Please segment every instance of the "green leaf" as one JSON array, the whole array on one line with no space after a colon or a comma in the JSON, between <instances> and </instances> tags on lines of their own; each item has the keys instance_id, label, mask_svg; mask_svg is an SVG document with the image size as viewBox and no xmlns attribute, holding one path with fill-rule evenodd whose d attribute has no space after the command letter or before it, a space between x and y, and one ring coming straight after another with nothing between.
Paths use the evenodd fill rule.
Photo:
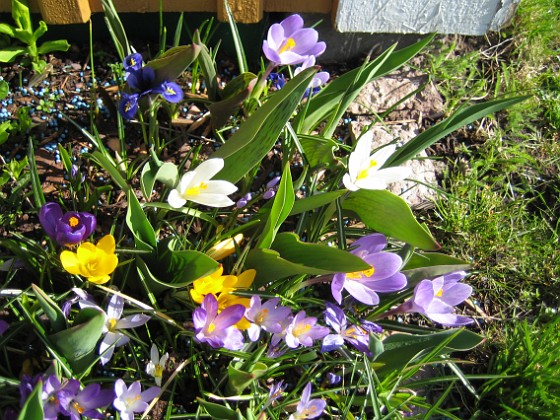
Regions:
<instances>
[{"instance_id":1,"label":"green leaf","mask_svg":"<svg viewBox=\"0 0 560 420\"><path fill-rule=\"evenodd\" d=\"M0 80L0 100L4 99L8 94L9 92L9 84L4 80Z\"/></svg>"},{"instance_id":2,"label":"green leaf","mask_svg":"<svg viewBox=\"0 0 560 420\"><path fill-rule=\"evenodd\" d=\"M98 341L101 336L105 322L105 314L97 309L91 308L84 308L80 312L76 320L77 325L59 332L48 337L56 351L64 356L67 361L72 368L75 375L79 375L86 370L96 357L95 349Z\"/></svg>"},{"instance_id":3,"label":"green leaf","mask_svg":"<svg viewBox=\"0 0 560 420\"><path fill-rule=\"evenodd\" d=\"M215 62L211 56L207 46L201 41L199 29L196 29L193 35L193 44L197 45L200 51L197 59L203 74L206 86L207 95L210 101L216 101L218 97L219 87Z\"/></svg>"},{"instance_id":4,"label":"green leaf","mask_svg":"<svg viewBox=\"0 0 560 420\"><path fill-rule=\"evenodd\" d=\"M290 81L280 90L274 93L264 105L258 109L241 125L239 130L218 150L210 157L219 157L225 159L225 167L215 178L229 181L234 183L238 181L262 160L274 145L283 129L297 107L316 70L312 67L303 71Z\"/></svg>"},{"instance_id":5,"label":"green leaf","mask_svg":"<svg viewBox=\"0 0 560 420\"><path fill-rule=\"evenodd\" d=\"M248 71L248 66L245 53L240 35L232 13L228 2L225 0L224 5L228 19L228 21L232 35L238 62L239 71L241 74Z\"/></svg>"},{"instance_id":6,"label":"green leaf","mask_svg":"<svg viewBox=\"0 0 560 420\"><path fill-rule=\"evenodd\" d=\"M421 133L402 147L396 150L386 162L383 167L397 166L411 159L437 141L461 127L471 123L480 118L489 114L498 112L515 104L523 101L529 98L529 96L511 98L495 100L479 104L473 105L465 109L461 109L448 118L438 123Z\"/></svg>"},{"instance_id":7,"label":"green leaf","mask_svg":"<svg viewBox=\"0 0 560 420\"><path fill-rule=\"evenodd\" d=\"M47 41L41 44L38 49L38 54L46 54L55 51L67 51L71 45L65 40L59 39L61 40L57 40Z\"/></svg>"},{"instance_id":8,"label":"green leaf","mask_svg":"<svg viewBox=\"0 0 560 420\"><path fill-rule=\"evenodd\" d=\"M39 20L39 25L37 29L33 32L33 36L32 37L34 41L36 41L47 32L48 28L46 23L45 22L41 20L40 22Z\"/></svg>"},{"instance_id":9,"label":"green leaf","mask_svg":"<svg viewBox=\"0 0 560 420\"><path fill-rule=\"evenodd\" d=\"M105 15L104 18L106 25L110 33L118 53L121 61L124 61L125 56L131 54L131 51L125 31L112 0L101 0L101 4Z\"/></svg>"},{"instance_id":10,"label":"green leaf","mask_svg":"<svg viewBox=\"0 0 560 420\"><path fill-rule=\"evenodd\" d=\"M32 190L35 203L35 206L38 208L42 207L46 202L44 195L41 181L39 177L35 158L34 147L32 137L29 137L28 146L28 160L32 186Z\"/></svg>"},{"instance_id":11,"label":"green leaf","mask_svg":"<svg viewBox=\"0 0 560 420\"><path fill-rule=\"evenodd\" d=\"M223 94L224 99L220 101L212 103L208 107L211 114L211 122L213 129L217 129L225 125L230 117L238 112L246 99L248 98L252 91L256 82L256 76L249 73L245 73L235 78L231 83L236 81L235 86L228 90L228 95Z\"/></svg>"},{"instance_id":12,"label":"green leaf","mask_svg":"<svg viewBox=\"0 0 560 420\"><path fill-rule=\"evenodd\" d=\"M157 242L155 232L139 202L132 188L127 191L128 207L126 217L126 222L135 239L135 244L137 249L146 250L150 251L156 248Z\"/></svg>"},{"instance_id":13,"label":"green leaf","mask_svg":"<svg viewBox=\"0 0 560 420\"><path fill-rule=\"evenodd\" d=\"M25 54L27 52L27 48L25 48L17 46L12 46L8 47L5 47L1 49L0 50L0 62L3 62L8 63L13 61L17 56Z\"/></svg>"},{"instance_id":14,"label":"green leaf","mask_svg":"<svg viewBox=\"0 0 560 420\"><path fill-rule=\"evenodd\" d=\"M268 216L263 232L260 237L256 247L263 248L269 248L282 224L289 215L295 200L295 195L292 184L292 180L289 163L287 163L284 168L283 172L277 193L274 198L273 204Z\"/></svg>"},{"instance_id":15,"label":"green leaf","mask_svg":"<svg viewBox=\"0 0 560 420\"><path fill-rule=\"evenodd\" d=\"M439 253L415 253L407 263L402 271L407 276L409 289L413 287L420 281L424 279L428 279L453 272L470 270L471 266L466 262L454 257Z\"/></svg>"},{"instance_id":16,"label":"green leaf","mask_svg":"<svg viewBox=\"0 0 560 420\"><path fill-rule=\"evenodd\" d=\"M224 406L219 404L206 401L199 397L196 398L198 402L208 413L213 419L222 420L238 420L243 418L240 413L233 410Z\"/></svg>"},{"instance_id":17,"label":"green leaf","mask_svg":"<svg viewBox=\"0 0 560 420\"><path fill-rule=\"evenodd\" d=\"M178 78L181 74L197 57L200 51L200 47L194 44L192 45L188 45L173 47L168 50L156 59L149 61L146 65L153 68L156 74L154 83L161 83L165 81L172 81Z\"/></svg>"},{"instance_id":18,"label":"green leaf","mask_svg":"<svg viewBox=\"0 0 560 420\"><path fill-rule=\"evenodd\" d=\"M95 162L100 166L106 171L107 171L113 180L122 190L126 191L130 190L130 187L125 179L119 170L115 161L111 157L106 154L99 151L95 151L93 152L84 154L84 157L92 159ZM92 139L93 135L89 138Z\"/></svg>"},{"instance_id":19,"label":"green leaf","mask_svg":"<svg viewBox=\"0 0 560 420\"><path fill-rule=\"evenodd\" d=\"M67 324L66 319L62 311L56 303L40 288L36 284L31 284L32 288L41 307L51 323L54 332L58 332L63 330L67 328Z\"/></svg>"},{"instance_id":20,"label":"green leaf","mask_svg":"<svg viewBox=\"0 0 560 420\"><path fill-rule=\"evenodd\" d=\"M179 175L177 166L169 162L166 162L159 166L154 162L147 162L143 167L140 178L140 184L143 195L146 199L150 198L156 181L160 181L172 189L177 183L179 179Z\"/></svg>"},{"instance_id":21,"label":"green leaf","mask_svg":"<svg viewBox=\"0 0 560 420\"><path fill-rule=\"evenodd\" d=\"M252 365L250 370L244 370L239 366L243 363L231 363L228 367L228 382L226 386L226 395L242 395L243 391L256 380L266 374L268 370L268 368L266 364L262 362L256 362Z\"/></svg>"},{"instance_id":22,"label":"green leaf","mask_svg":"<svg viewBox=\"0 0 560 420\"><path fill-rule=\"evenodd\" d=\"M191 208L186 207L178 208L174 208L167 204L159 202L155 202L151 203L144 203L142 207L151 207L169 211L179 212L185 215L199 218L215 226L219 226L219 222L211 216L201 211Z\"/></svg>"},{"instance_id":23,"label":"green leaf","mask_svg":"<svg viewBox=\"0 0 560 420\"><path fill-rule=\"evenodd\" d=\"M12 26L5 23L0 23L0 34L4 34L7 35L12 38L15 38L15 28Z\"/></svg>"},{"instance_id":24,"label":"green leaf","mask_svg":"<svg viewBox=\"0 0 560 420\"><path fill-rule=\"evenodd\" d=\"M30 35L32 34L32 26L31 17L29 9L27 5L27 1L17 0L12 0L12 16L17 25L19 29L26 32Z\"/></svg>"},{"instance_id":25,"label":"green leaf","mask_svg":"<svg viewBox=\"0 0 560 420\"><path fill-rule=\"evenodd\" d=\"M348 192L345 190L338 190L324 193L320 193L300 200L296 200L292 209L290 216L302 213L308 211L330 204L343 195Z\"/></svg>"},{"instance_id":26,"label":"green leaf","mask_svg":"<svg viewBox=\"0 0 560 420\"><path fill-rule=\"evenodd\" d=\"M295 275L304 274L322 275L340 272L352 272L368 269L369 265L360 258L346 251L318 244L310 244L301 242L296 234L284 232L277 235L272 245L272 249L255 248L249 252L246 262L247 268L255 268L257 273L254 286L259 287L271 281Z\"/></svg>"},{"instance_id":27,"label":"green leaf","mask_svg":"<svg viewBox=\"0 0 560 420\"><path fill-rule=\"evenodd\" d=\"M415 44L394 52L395 44L371 62L366 62L360 67L352 70L333 80L322 90L311 98L307 112L299 117L303 121L298 121L297 117L294 126L301 127L300 133L309 134L323 121L328 118L330 122L327 131L323 132L324 138L329 138L340 118L365 85L403 65L407 61L415 55L433 39L433 35Z\"/></svg>"},{"instance_id":28,"label":"green leaf","mask_svg":"<svg viewBox=\"0 0 560 420\"><path fill-rule=\"evenodd\" d=\"M31 393L27 398L25 403L20 412L17 418L18 420L39 419L43 419L44 417L42 394L43 383L40 379Z\"/></svg>"},{"instance_id":29,"label":"green leaf","mask_svg":"<svg viewBox=\"0 0 560 420\"><path fill-rule=\"evenodd\" d=\"M408 205L403 199L388 191L384 190L362 190L351 192L348 198L342 202L343 209L352 211L357 214L363 223L371 229L425 250L436 250L440 248L439 244L435 240L427 230L418 223Z\"/></svg>"},{"instance_id":30,"label":"green leaf","mask_svg":"<svg viewBox=\"0 0 560 420\"><path fill-rule=\"evenodd\" d=\"M330 166L336 162L334 158L334 153L339 147L337 142L329 138L325 138L317 136L299 135L300 143L303 149L304 155L311 167L314 167L319 165L326 166Z\"/></svg>"},{"instance_id":31,"label":"green leaf","mask_svg":"<svg viewBox=\"0 0 560 420\"><path fill-rule=\"evenodd\" d=\"M456 351L464 351L472 349L480 343L483 339L481 336L465 329L452 329L439 332L422 335L416 335L397 333L391 335L384 340L383 344L385 351L374 361L383 365L376 371L381 375L400 371L407 365L425 351L439 346L443 346L442 351L438 354L447 354Z\"/></svg>"}]
</instances>

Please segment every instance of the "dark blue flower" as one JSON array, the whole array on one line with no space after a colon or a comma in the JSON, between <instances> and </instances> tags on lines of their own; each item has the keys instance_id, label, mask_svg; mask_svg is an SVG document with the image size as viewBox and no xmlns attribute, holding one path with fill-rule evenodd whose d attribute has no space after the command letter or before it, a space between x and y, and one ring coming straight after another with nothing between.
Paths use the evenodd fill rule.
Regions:
<instances>
[{"instance_id":1,"label":"dark blue flower","mask_svg":"<svg viewBox=\"0 0 560 420\"><path fill-rule=\"evenodd\" d=\"M119 105L119 111L122 116L127 120L132 119L136 114L138 107L139 94L135 93L136 94L128 94L123 91L121 101Z\"/></svg>"},{"instance_id":2,"label":"dark blue flower","mask_svg":"<svg viewBox=\"0 0 560 420\"><path fill-rule=\"evenodd\" d=\"M173 82L163 82L161 85L153 90L154 93L160 93L167 101L172 103L176 103L180 102L183 98L184 94L181 88L177 83Z\"/></svg>"},{"instance_id":3,"label":"dark blue flower","mask_svg":"<svg viewBox=\"0 0 560 420\"><path fill-rule=\"evenodd\" d=\"M142 68L142 58L141 54L137 53L133 53L125 57L123 65L125 72L132 72L138 70Z\"/></svg>"}]
</instances>

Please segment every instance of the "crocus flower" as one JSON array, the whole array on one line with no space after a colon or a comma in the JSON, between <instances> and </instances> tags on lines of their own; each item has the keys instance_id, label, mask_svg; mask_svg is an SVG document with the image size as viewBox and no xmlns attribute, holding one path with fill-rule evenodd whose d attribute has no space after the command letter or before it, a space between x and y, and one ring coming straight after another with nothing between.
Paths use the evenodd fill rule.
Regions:
<instances>
[{"instance_id":1,"label":"crocus flower","mask_svg":"<svg viewBox=\"0 0 560 420\"><path fill-rule=\"evenodd\" d=\"M260 335L261 328L270 333L281 333L283 328L282 329L281 321L287 318L291 313L291 309L283 306L278 306L280 299L278 298L273 298L262 304L260 296L254 295L250 301L250 306L245 313L245 318L249 320L251 324L247 331L248 334L251 341L257 341Z\"/></svg>"},{"instance_id":2,"label":"crocus flower","mask_svg":"<svg viewBox=\"0 0 560 420\"><path fill-rule=\"evenodd\" d=\"M42 379L42 375L40 374L33 376L26 374L24 374L21 379L19 387L20 397L20 407L23 407L27 399L37 385Z\"/></svg>"},{"instance_id":3,"label":"crocus flower","mask_svg":"<svg viewBox=\"0 0 560 420\"><path fill-rule=\"evenodd\" d=\"M306 313L302 310L294 317L291 323L286 330L285 341L288 347L292 348L296 348L300 345L307 347L312 346L314 340L323 338L329 333L329 329L327 327L316 325L318 319L314 317L307 317Z\"/></svg>"},{"instance_id":4,"label":"crocus flower","mask_svg":"<svg viewBox=\"0 0 560 420\"><path fill-rule=\"evenodd\" d=\"M152 343L151 352L151 359L148 364L146 368L146 373L154 378L157 385L161 387L162 377L169 355L166 353L160 358L159 352L156 345Z\"/></svg>"},{"instance_id":5,"label":"crocus flower","mask_svg":"<svg viewBox=\"0 0 560 420\"><path fill-rule=\"evenodd\" d=\"M304 389L302 393L301 398L297 406L296 412L289 416L289 420L312 419L319 417L323 412L326 407L326 402L322 399L310 399L312 386L311 382L309 382Z\"/></svg>"},{"instance_id":6,"label":"crocus flower","mask_svg":"<svg viewBox=\"0 0 560 420\"><path fill-rule=\"evenodd\" d=\"M474 321L467 317L456 315L454 306L460 304L472 294L472 287L459 282L465 277L466 273L462 271L447 274L436 278L432 280L423 280L415 287L413 297L404 303L394 311L399 312L408 312L419 313L438 323L447 326L458 326L470 324Z\"/></svg>"},{"instance_id":7,"label":"crocus flower","mask_svg":"<svg viewBox=\"0 0 560 420\"><path fill-rule=\"evenodd\" d=\"M95 245L89 242L83 243L79 246L76 253L69 251L63 251L60 256L61 262L65 270L72 274L80 275L87 278L88 281L97 284L102 284L110 281L110 274L114 271L118 264L118 259L115 253L115 238L111 235L106 235Z\"/></svg>"},{"instance_id":8,"label":"crocus flower","mask_svg":"<svg viewBox=\"0 0 560 420\"><path fill-rule=\"evenodd\" d=\"M309 28L302 28L304 23L302 18L299 14L295 14L288 17L279 23L273 24L269 29L267 39L263 41L263 53L271 62L277 65L299 64L303 62L309 55L318 56L324 52L327 45L323 42L318 42L318 33L315 29Z\"/></svg>"},{"instance_id":9,"label":"crocus flower","mask_svg":"<svg viewBox=\"0 0 560 420\"><path fill-rule=\"evenodd\" d=\"M170 192L168 198L168 202L172 207L177 208L184 206L187 201L190 201L212 207L224 207L233 205L235 203L226 196L237 191L237 187L228 181L220 180L211 180L224 166L224 161L220 158L212 158L203 162L195 169L184 174L177 187Z\"/></svg>"},{"instance_id":10,"label":"crocus flower","mask_svg":"<svg viewBox=\"0 0 560 420\"><path fill-rule=\"evenodd\" d=\"M266 190L263 194L263 199L267 200L273 198L276 194L278 188L278 184L281 178L280 176L276 176L266 184Z\"/></svg>"},{"instance_id":11,"label":"crocus flower","mask_svg":"<svg viewBox=\"0 0 560 420\"><path fill-rule=\"evenodd\" d=\"M134 413L143 413L148 407L150 402L160 393L160 387L152 387L142 392L140 382L138 381L133 382L128 388L122 379L117 379L115 382L115 393L116 397L113 402L113 406L119 411L122 420L134 420Z\"/></svg>"},{"instance_id":12,"label":"crocus flower","mask_svg":"<svg viewBox=\"0 0 560 420\"><path fill-rule=\"evenodd\" d=\"M80 383L77 379L72 379L61 382L56 375L49 375L43 385L42 395L44 415L44 420L56 420L59 414L70 415L61 404L62 400L68 401L76 396L80 389Z\"/></svg>"},{"instance_id":13,"label":"crocus flower","mask_svg":"<svg viewBox=\"0 0 560 420\"><path fill-rule=\"evenodd\" d=\"M382 252L387 243L384 235L380 234L372 234L359 239L353 245L357 247L350 252L358 256L372 267L366 270L348 273L338 273L334 275L331 285L331 290L334 298L340 305L342 301L342 290L345 289L357 300L368 305L376 305L380 302L377 292L389 293L403 289L407 283L406 276L398 271L402 264L402 260L398 255L388 252Z\"/></svg>"},{"instance_id":14,"label":"crocus flower","mask_svg":"<svg viewBox=\"0 0 560 420\"><path fill-rule=\"evenodd\" d=\"M238 208L242 208L246 206L251 199L252 201L252 195L250 192L246 194L236 202L236 207Z\"/></svg>"},{"instance_id":15,"label":"crocus flower","mask_svg":"<svg viewBox=\"0 0 560 420\"><path fill-rule=\"evenodd\" d=\"M221 241L216 244L209 249L206 254L212 258L218 261L225 258L230 255L234 253L239 245L243 240L243 235L244 234L240 233L232 237Z\"/></svg>"},{"instance_id":16,"label":"crocus flower","mask_svg":"<svg viewBox=\"0 0 560 420\"><path fill-rule=\"evenodd\" d=\"M352 344L355 348L371 357L371 353L369 349L369 333L364 329L357 325L348 326L347 319L342 309L327 302L326 305L325 318L325 322L336 331L337 334L329 334L323 338L321 351L326 352L341 348L345 340Z\"/></svg>"},{"instance_id":17,"label":"crocus flower","mask_svg":"<svg viewBox=\"0 0 560 420\"><path fill-rule=\"evenodd\" d=\"M110 389L101 389L100 385L96 383L93 383L88 385L81 391L74 395L63 393L59 395L61 399L60 404L64 409L63 414L70 416L71 420L80 420L83 416L97 419L101 419L105 418L105 415L98 412L97 410L110 404L114 397L114 392Z\"/></svg>"},{"instance_id":18,"label":"crocus flower","mask_svg":"<svg viewBox=\"0 0 560 420\"><path fill-rule=\"evenodd\" d=\"M263 406L263 410L264 410L281 397L285 387L286 387L283 380L278 381L280 382L274 383L273 383L270 389L268 397L266 401Z\"/></svg>"},{"instance_id":19,"label":"crocus flower","mask_svg":"<svg viewBox=\"0 0 560 420\"><path fill-rule=\"evenodd\" d=\"M330 77L330 73L323 71L315 74L310 84L310 88L314 89L326 84ZM297 67L294 71L294 76L298 75L302 71L306 69L315 65L316 57L310 54L303 62L301 66Z\"/></svg>"},{"instance_id":20,"label":"crocus flower","mask_svg":"<svg viewBox=\"0 0 560 420\"><path fill-rule=\"evenodd\" d=\"M117 295L113 295L110 299L106 313L106 320L103 329L104 337L99 348L100 360L103 366L111 359L115 348L126 344L130 341L129 337L119 330L134 328L145 324L151 317L141 314L136 314L125 317L121 319L124 303L124 299Z\"/></svg>"},{"instance_id":21,"label":"crocus flower","mask_svg":"<svg viewBox=\"0 0 560 420\"><path fill-rule=\"evenodd\" d=\"M39 211L38 217L41 224L48 235L59 244L65 246L72 246L82 241L91 235L95 229L96 225L96 217L87 212L69 212L63 213L61 206L57 203L51 202L43 205Z\"/></svg>"},{"instance_id":22,"label":"crocus flower","mask_svg":"<svg viewBox=\"0 0 560 420\"><path fill-rule=\"evenodd\" d=\"M396 151L396 145L388 145L379 150L371 155L373 137L367 136L362 136L358 142L354 150L350 155L348 163L348 173L343 176L343 183L346 188L351 191L355 191L359 189L378 190L387 188L387 184L405 179L411 172L409 168L405 167L391 167L381 169L384 164L390 156Z\"/></svg>"},{"instance_id":23,"label":"crocus flower","mask_svg":"<svg viewBox=\"0 0 560 420\"><path fill-rule=\"evenodd\" d=\"M195 332L195 338L200 342L206 343L215 348L223 347L232 350L238 350L242 348L243 344L243 335L234 325L242 319L246 308L242 305L234 305L225 309L218 314L218 301L214 295L208 294L204 299L201 306L194 310L193 315L193 320Z\"/></svg>"}]
</instances>

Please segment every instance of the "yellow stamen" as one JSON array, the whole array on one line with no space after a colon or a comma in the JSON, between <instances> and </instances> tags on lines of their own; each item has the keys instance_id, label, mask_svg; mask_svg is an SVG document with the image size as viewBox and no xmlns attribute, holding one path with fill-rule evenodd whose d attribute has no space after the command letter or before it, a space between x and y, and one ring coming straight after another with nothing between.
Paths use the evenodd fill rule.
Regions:
<instances>
[{"instance_id":1,"label":"yellow stamen","mask_svg":"<svg viewBox=\"0 0 560 420\"><path fill-rule=\"evenodd\" d=\"M307 332L311 329L311 325L310 324L307 324L303 325L299 325L295 328L293 330L293 334L294 336L298 336L303 334Z\"/></svg>"},{"instance_id":2,"label":"yellow stamen","mask_svg":"<svg viewBox=\"0 0 560 420\"><path fill-rule=\"evenodd\" d=\"M125 110L125 112L127 112L131 109L133 105L132 106L132 101L131 103L130 101L126 103L124 108Z\"/></svg>"},{"instance_id":3,"label":"yellow stamen","mask_svg":"<svg viewBox=\"0 0 560 420\"><path fill-rule=\"evenodd\" d=\"M136 64L136 60L132 57L131 56L130 61L131 66L135 66Z\"/></svg>"},{"instance_id":4,"label":"yellow stamen","mask_svg":"<svg viewBox=\"0 0 560 420\"><path fill-rule=\"evenodd\" d=\"M71 227L76 227L79 223L79 219L76 217L73 216L69 218L68 223L70 226Z\"/></svg>"},{"instance_id":5,"label":"yellow stamen","mask_svg":"<svg viewBox=\"0 0 560 420\"><path fill-rule=\"evenodd\" d=\"M369 269L348 273L346 273L346 278L353 279L360 279L364 277L370 277L374 274L375 270L373 266Z\"/></svg>"},{"instance_id":6,"label":"yellow stamen","mask_svg":"<svg viewBox=\"0 0 560 420\"><path fill-rule=\"evenodd\" d=\"M78 402L73 402L72 405L75 410L80 414L84 414L82 413L86 410L84 408L80 406Z\"/></svg>"},{"instance_id":7,"label":"yellow stamen","mask_svg":"<svg viewBox=\"0 0 560 420\"><path fill-rule=\"evenodd\" d=\"M378 165L378 162L373 159L370 159L369 162L369 166L366 168L360 171L357 177L357 180L367 178L370 170Z\"/></svg>"},{"instance_id":8,"label":"yellow stamen","mask_svg":"<svg viewBox=\"0 0 560 420\"><path fill-rule=\"evenodd\" d=\"M296 45L295 40L292 38L288 38L284 44L280 49L278 52L280 54L287 51L291 51Z\"/></svg>"},{"instance_id":9,"label":"yellow stamen","mask_svg":"<svg viewBox=\"0 0 560 420\"><path fill-rule=\"evenodd\" d=\"M107 321L108 325L108 329L109 331L113 331L118 321L118 320L114 318L111 318Z\"/></svg>"},{"instance_id":10,"label":"yellow stamen","mask_svg":"<svg viewBox=\"0 0 560 420\"><path fill-rule=\"evenodd\" d=\"M212 333L215 329L216 327L214 323L210 323L210 324L207 329L209 333Z\"/></svg>"},{"instance_id":11,"label":"yellow stamen","mask_svg":"<svg viewBox=\"0 0 560 420\"><path fill-rule=\"evenodd\" d=\"M201 191L205 190L208 188L208 184L202 182L197 186L195 186L187 189L185 193L187 195L197 195L201 193Z\"/></svg>"},{"instance_id":12,"label":"yellow stamen","mask_svg":"<svg viewBox=\"0 0 560 420\"><path fill-rule=\"evenodd\" d=\"M166 93L173 95L176 95L176 93L172 88L168 87L166 87Z\"/></svg>"},{"instance_id":13,"label":"yellow stamen","mask_svg":"<svg viewBox=\"0 0 560 420\"><path fill-rule=\"evenodd\" d=\"M442 297L443 293L443 289L439 289L436 293L435 296L440 297Z\"/></svg>"}]
</instances>

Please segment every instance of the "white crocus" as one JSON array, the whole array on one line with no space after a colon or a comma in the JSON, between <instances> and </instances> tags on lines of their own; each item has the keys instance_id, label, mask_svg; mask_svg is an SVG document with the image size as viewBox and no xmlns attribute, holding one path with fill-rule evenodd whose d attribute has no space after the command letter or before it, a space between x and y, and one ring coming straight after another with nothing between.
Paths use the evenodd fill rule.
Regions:
<instances>
[{"instance_id":1,"label":"white crocus","mask_svg":"<svg viewBox=\"0 0 560 420\"><path fill-rule=\"evenodd\" d=\"M163 372L169 356L167 352L160 358L159 352L155 344L152 344L151 351L151 359L146 367L146 371L148 375L154 377L155 381L158 386L161 386Z\"/></svg>"},{"instance_id":2,"label":"white crocus","mask_svg":"<svg viewBox=\"0 0 560 420\"><path fill-rule=\"evenodd\" d=\"M348 163L348 173L343 176L343 184L348 190L353 191L360 189L377 190L386 189L388 183L399 181L405 179L411 172L409 168L400 166L380 169L396 149L396 145L389 145L384 147L371 155L373 137L363 136L358 142L354 150L350 155Z\"/></svg>"},{"instance_id":3,"label":"white crocus","mask_svg":"<svg viewBox=\"0 0 560 420\"><path fill-rule=\"evenodd\" d=\"M203 162L195 169L184 174L176 188L171 191L168 197L168 202L172 207L177 208L183 207L187 201L190 201L212 207L224 207L233 205L235 203L226 196L237 191L237 187L228 181L220 180L211 180L224 166L224 161L220 158L213 158Z\"/></svg>"}]
</instances>

